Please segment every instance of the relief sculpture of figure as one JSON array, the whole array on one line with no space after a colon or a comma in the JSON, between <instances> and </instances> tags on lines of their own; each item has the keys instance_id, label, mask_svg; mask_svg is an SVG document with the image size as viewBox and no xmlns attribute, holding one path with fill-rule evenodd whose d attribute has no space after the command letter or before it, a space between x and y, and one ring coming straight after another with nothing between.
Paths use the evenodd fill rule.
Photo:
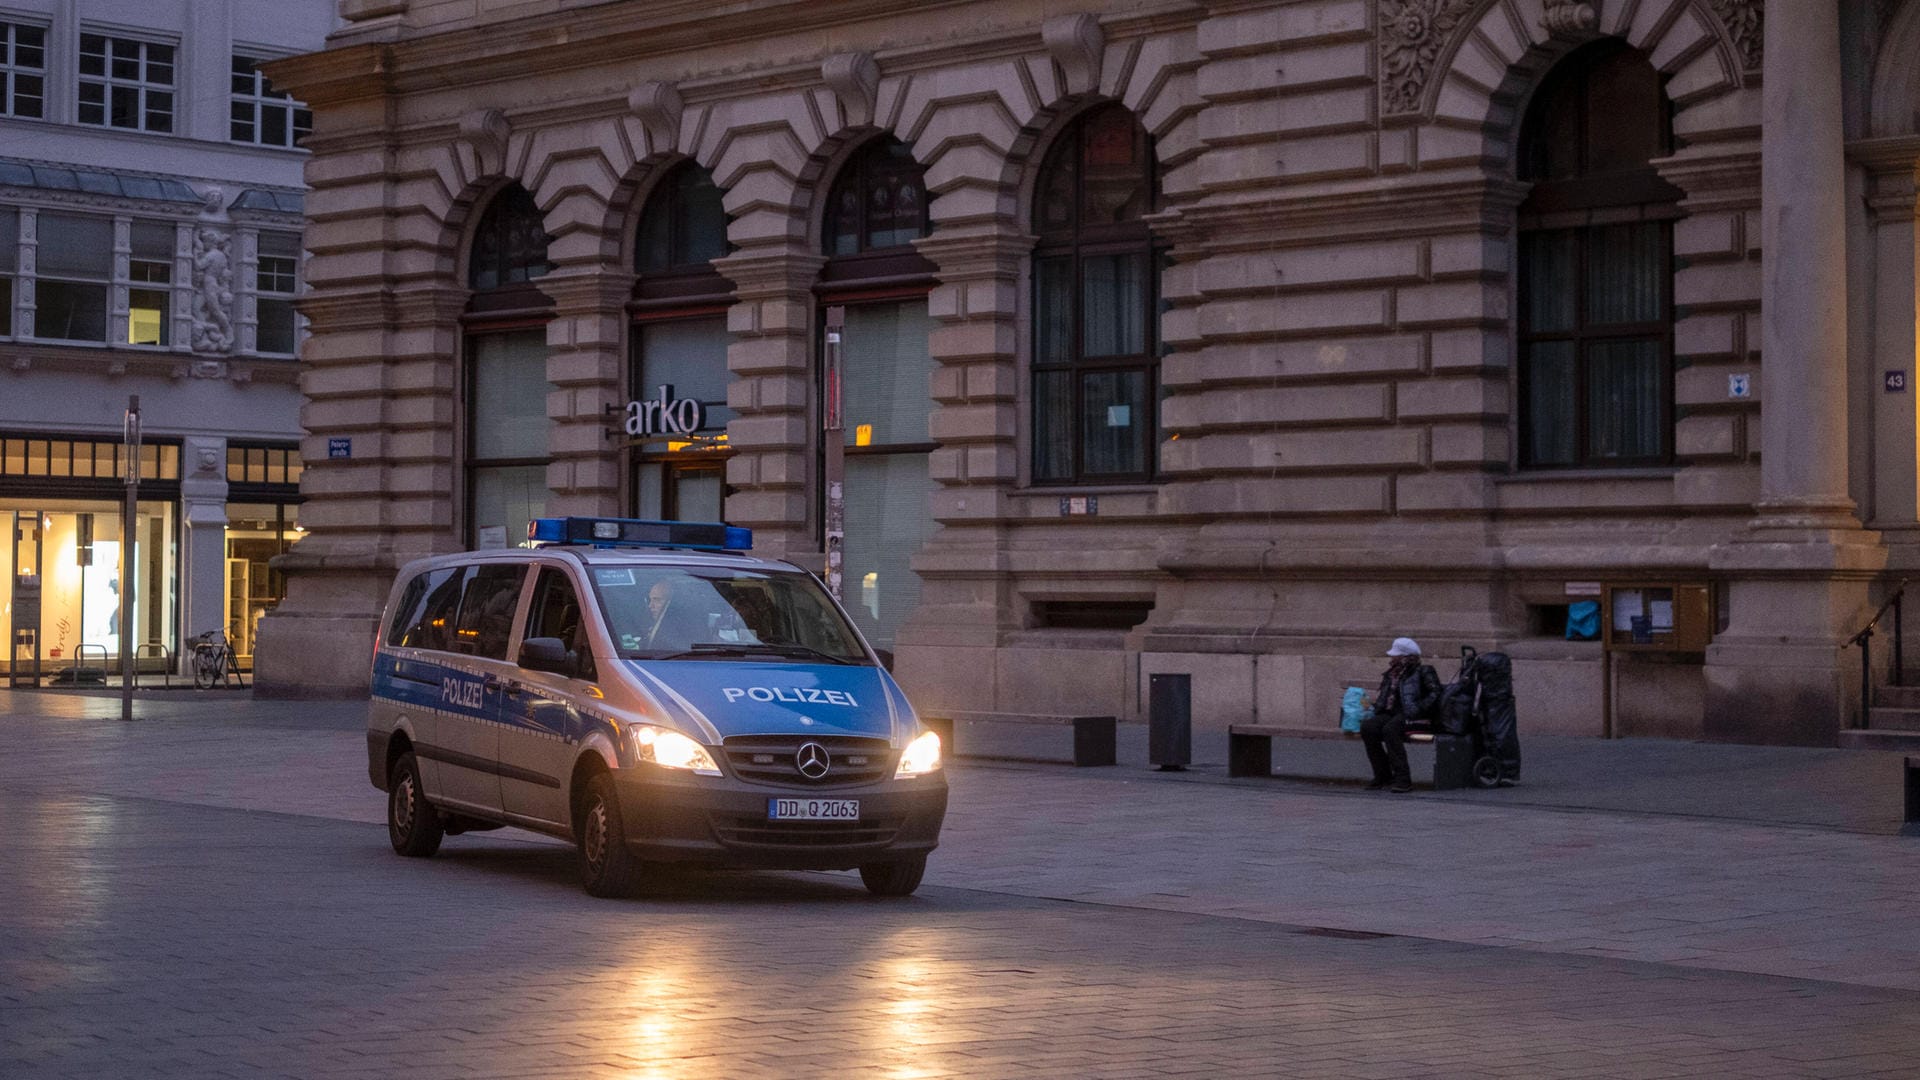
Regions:
<instances>
[{"instance_id":1,"label":"relief sculpture of figure","mask_svg":"<svg viewBox=\"0 0 1920 1080\"><path fill-rule=\"evenodd\" d=\"M197 352L227 352L233 347L232 310L233 300L231 263L228 251L229 237L217 230L203 226L195 232L193 262L193 302L192 349Z\"/></svg>"}]
</instances>

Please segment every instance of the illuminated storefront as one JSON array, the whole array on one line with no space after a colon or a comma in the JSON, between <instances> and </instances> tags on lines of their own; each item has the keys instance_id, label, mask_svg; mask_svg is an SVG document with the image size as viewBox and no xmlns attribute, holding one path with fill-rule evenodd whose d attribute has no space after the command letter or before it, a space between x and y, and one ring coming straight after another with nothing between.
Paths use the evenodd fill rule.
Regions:
<instances>
[{"instance_id":1,"label":"illuminated storefront","mask_svg":"<svg viewBox=\"0 0 1920 1080\"><path fill-rule=\"evenodd\" d=\"M0 434L0 522L10 523L12 543L0 546L0 579L6 583L4 620L9 634L8 672L13 681L29 681L35 673L62 681L101 679L119 656L123 549L131 542L128 570L133 594L133 638L142 656L174 651L179 555L180 446L176 443L148 444L141 449L141 491L132 538L122 535L123 446L103 440L50 438Z\"/></svg>"},{"instance_id":2,"label":"illuminated storefront","mask_svg":"<svg viewBox=\"0 0 1920 1080\"><path fill-rule=\"evenodd\" d=\"M298 523L299 502L298 485L303 466L298 448L283 446L228 444L228 502L226 506L224 619L230 643L243 668L250 667L257 624L285 595L284 575L272 568L270 560L285 553L304 533Z\"/></svg>"}]
</instances>

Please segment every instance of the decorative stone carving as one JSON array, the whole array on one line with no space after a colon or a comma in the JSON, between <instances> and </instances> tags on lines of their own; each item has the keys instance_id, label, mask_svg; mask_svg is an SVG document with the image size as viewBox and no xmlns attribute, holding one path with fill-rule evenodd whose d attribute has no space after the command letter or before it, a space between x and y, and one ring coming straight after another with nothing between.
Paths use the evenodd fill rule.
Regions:
<instances>
[{"instance_id":1,"label":"decorative stone carving","mask_svg":"<svg viewBox=\"0 0 1920 1080\"><path fill-rule=\"evenodd\" d=\"M675 149L678 143L681 119L684 107L683 99L673 84L657 81L647 81L639 84L628 94L627 103L629 111L640 123L648 141L648 153L655 154L667 153Z\"/></svg>"},{"instance_id":2,"label":"decorative stone carving","mask_svg":"<svg viewBox=\"0 0 1920 1080\"><path fill-rule=\"evenodd\" d=\"M1457 26L1479 0L1380 0L1378 40L1381 76L1381 104L1383 116L1409 114L1421 111L1428 82L1433 75L1437 59Z\"/></svg>"},{"instance_id":3,"label":"decorative stone carving","mask_svg":"<svg viewBox=\"0 0 1920 1080\"><path fill-rule=\"evenodd\" d=\"M230 235L204 224L195 230L193 243L191 348L197 353L225 353L232 349L234 340L232 312L234 301Z\"/></svg>"},{"instance_id":4,"label":"decorative stone carving","mask_svg":"<svg viewBox=\"0 0 1920 1080\"><path fill-rule=\"evenodd\" d=\"M190 371L192 377L202 379L220 379L225 377L227 366L225 362L220 360L203 359L193 361Z\"/></svg>"},{"instance_id":5,"label":"decorative stone carving","mask_svg":"<svg viewBox=\"0 0 1920 1080\"><path fill-rule=\"evenodd\" d=\"M496 109L467 112L460 120L458 141L472 148L483 174L504 174L507 147L511 133L510 125L503 113Z\"/></svg>"},{"instance_id":6,"label":"decorative stone carving","mask_svg":"<svg viewBox=\"0 0 1920 1080\"><path fill-rule=\"evenodd\" d=\"M861 127L873 125L879 78L879 69L871 54L866 52L851 52L830 56L822 64L821 72L823 80L838 99L847 127Z\"/></svg>"},{"instance_id":7,"label":"decorative stone carving","mask_svg":"<svg viewBox=\"0 0 1920 1080\"><path fill-rule=\"evenodd\" d=\"M1098 89L1105 44L1103 31L1097 19L1091 14L1079 13L1052 17L1046 20L1042 27L1043 42L1064 76L1067 94L1092 93Z\"/></svg>"},{"instance_id":8,"label":"decorative stone carving","mask_svg":"<svg viewBox=\"0 0 1920 1080\"><path fill-rule=\"evenodd\" d=\"M1726 27L1744 71L1751 73L1760 71L1762 64L1764 13L1763 0L1709 0L1711 6Z\"/></svg>"},{"instance_id":9,"label":"decorative stone carving","mask_svg":"<svg viewBox=\"0 0 1920 1080\"><path fill-rule=\"evenodd\" d=\"M1592 5L1578 0L1547 0L1542 26L1551 35L1558 37L1578 37L1590 33L1596 28L1598 20L1597 14Z\"/></svg>"}]
</instances>

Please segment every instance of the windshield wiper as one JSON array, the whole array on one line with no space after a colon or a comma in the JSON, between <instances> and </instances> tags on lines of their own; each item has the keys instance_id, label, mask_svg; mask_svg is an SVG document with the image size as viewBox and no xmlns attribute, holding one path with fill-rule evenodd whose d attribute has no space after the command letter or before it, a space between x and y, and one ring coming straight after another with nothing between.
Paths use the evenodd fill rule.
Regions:
<instances>
[{"instance_id":1,"label":"windshield wiper","mask_svg":"<svg viewBox=\"0 0 1920 1080\"><path fill-rule=\"evenodd\" d=\"M859 662L826 653L808 646L797 644L703 642L693 644L686 650L651 658L662 660L697 658L718 658L734 656L767 655L798 659L816 659L833 664L852 665Z\"/></svg>"}]
</instances>

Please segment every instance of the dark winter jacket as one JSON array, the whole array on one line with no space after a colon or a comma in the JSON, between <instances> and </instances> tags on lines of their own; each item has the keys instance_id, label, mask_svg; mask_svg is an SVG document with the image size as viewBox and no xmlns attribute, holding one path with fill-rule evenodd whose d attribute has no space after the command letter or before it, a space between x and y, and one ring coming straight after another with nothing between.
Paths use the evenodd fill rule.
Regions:
<instances>
[{"instance_id":1,"label":"dark winter jacket","mask_svg":"<svg viewBox=\"0 0 1920 1080\"><path fill-rule=\"evenodd\" d=\"M1376 714L1384 717L1397 715L1407 720L1417 720L1429 717L1437 705L1443 688L1434 667L1420 663L1402 676L1397 695L1394 691L1392 670L1383 677L1381 685L1374 698ZM1387 712L1381 707L1390 701L1397 703L1397 708Z\"/></svg>"}]
</instances>

